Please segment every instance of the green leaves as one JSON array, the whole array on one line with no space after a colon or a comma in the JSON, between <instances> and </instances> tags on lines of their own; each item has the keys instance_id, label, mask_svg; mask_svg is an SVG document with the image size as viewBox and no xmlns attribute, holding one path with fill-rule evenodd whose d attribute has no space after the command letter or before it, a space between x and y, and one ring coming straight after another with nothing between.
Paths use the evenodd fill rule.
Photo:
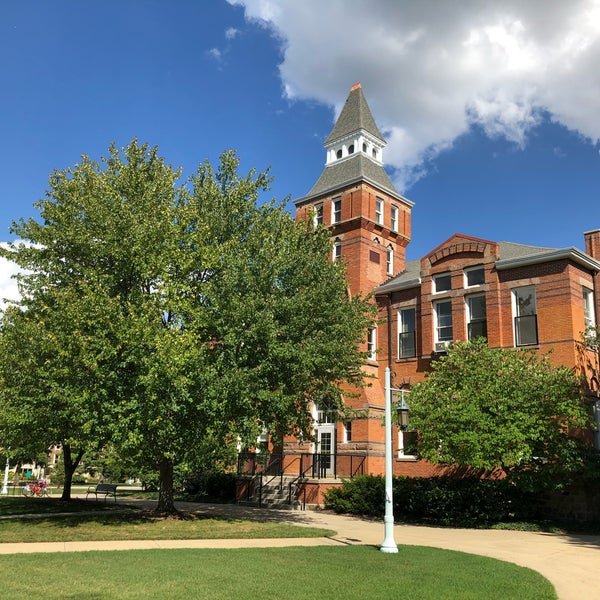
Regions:
<instances>
[{"instance_id":1,"label":"green leaves","mask_svg":"<svg viewBox=\"0 0 600 600\"><path fill-rule=\"evenodd\" d=\"M526 465L540 459L560 463L570 431L590 424L584 404L579 380L570 369L552 366L547 356L538 356L535 351L494 349L489 348L485 340L478 339L468 343L456 342L447 355L432 364L432 371L427 381L413 385L410 397L411 423L420 433L422 456L436 462L443 462L488 469Z\"/></svg>"},{"instance_id":2,"label":"green leaves","mask_svg":"<svg viewBox=\"0 0 600 600\"><path fill-rule=\"evenodd\" d=\"M235 152L224 152L216 170L206 161L187 182L179 185L181 173L166 164L155 149L134 140L124 149L113 146L99 164L84 156L78 166L51 174L48 196L38 204L41 219L13 224L12 233L29 243L2 252L26 271L22 276L23 307L7 313L3 327L3 407L8 407L14 423L22 422L26 410L45 417L45 427L54 442L77 439L82 444L103 445L109 438L121 449L155 466L181 460L208 436L223 443L240 435L245 443L253 442L262 423L278 434L309 429L309 403L324 396L340 397L337 388L341 382L361 383L362 356L356 349L376 309L363 298L348 298L346 280L340 262L329 262L330 244L327 232L294 222L278 202L258 203L270 182L269 172L239 175ZM42 419L31 420L32 431L42 430ZM10 372L28 372L25 378L12 377ZM7 425L17 438L17 426ZM16 333L27 332L23 342Z\"/></svg>"}]
</instances>

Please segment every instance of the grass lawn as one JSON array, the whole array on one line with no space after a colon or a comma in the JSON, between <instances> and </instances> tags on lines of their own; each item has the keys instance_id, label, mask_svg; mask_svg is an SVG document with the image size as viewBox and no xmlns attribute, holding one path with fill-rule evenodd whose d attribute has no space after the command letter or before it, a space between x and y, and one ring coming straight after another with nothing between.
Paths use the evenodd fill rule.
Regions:
<instances>
[{"instance_id":1,"label":"grass lawn","mask_svg":"<svg viewBox=\"0 0 600 600\"><path fill-rule=\"evenodd\" d=\"M160 550L14 555L3 556L0 562L0 577L4 583L3 595L14 600L34 597L53 598L118 599L136 599L140 598L229 600L240 597L245 600L310 599L338 599L351 600L408 598L412 600L482 600L544 600L557 598L550 583L534 571L492 559L438 549L400 545L398 554L385 554L370 546L216 550Z\"/></svg>"},{"instance_id":2,"label":"grass lawn","mask_svg":"<svg viewBox=\"0 0 600 600\"><path fill-rule=\"evenodd\" d=\"M64 503L54 499L36 498L0 498L0 515L38 514L36 518L22 518L0 519L0 542L29 542L176 539L282 538L299 537L321 537L332 535L333 531L320 528L310 528L274 522L263 522L223 517L207 517L200 513L182 513L181 518L156 517L151 511L146 511L115 503L75 501ZM56 515L58 511L69 515Z\"/></svg>"}]
</instances>

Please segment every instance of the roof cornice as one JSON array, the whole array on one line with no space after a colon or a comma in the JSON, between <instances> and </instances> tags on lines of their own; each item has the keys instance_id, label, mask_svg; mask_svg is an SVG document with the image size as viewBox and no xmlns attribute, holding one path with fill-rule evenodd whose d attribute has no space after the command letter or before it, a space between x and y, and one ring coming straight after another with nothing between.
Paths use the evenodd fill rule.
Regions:
<instances>
[{"instance_id":1,"label":"roof cornice","mask_svg":"<svg viewBox=\"0 0 600 600\"><path fill-rule=\"evenodd\" d=\"M404 203L412 208L414 206L414 202L406 198L394 190L384 186L370 178L363 175L344 181L343 188L350 187L359 183L364 182ZM328 196L341 191L340 185L335 185L313 194L309 194L293 201L296 206L305 202L311 201L316 198Z\"/></svg>"},{"instance_id":2,"label":"roof cornice","mask_svg":"<svg viewBox=\"0 0 600 600\"><path fill-rule=\"evenodd\" d=\"M592 271L600 272L600 262L574 247L558 249L552 249L548 251L514 258L497 260L495 264L497 270L504 270L546 262L561 260L570 260Z\"/></svg>"},{"instance_id":3,"label":"roof cornice","mask_svg":"<svg viewBox=\"0 0 600 600\"><path fill-rule=\"evenodd\" d=\"M378 286L375 290L376 295L380 294L389 293L396 291L418 287L421 285L422 281L420 277L408 280L398 281L391 280Z\"/></svg>"}]
</instances>

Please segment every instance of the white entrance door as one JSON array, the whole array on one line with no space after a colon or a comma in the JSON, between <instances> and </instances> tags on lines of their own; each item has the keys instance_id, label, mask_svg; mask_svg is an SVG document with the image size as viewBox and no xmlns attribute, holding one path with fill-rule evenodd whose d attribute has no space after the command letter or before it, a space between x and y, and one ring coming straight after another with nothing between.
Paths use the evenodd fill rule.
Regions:
<instances>
[{"instance_id":1,"label":"white entrance door","mask_svg":"<svg viewBox=\"0 0 600 600\"><path fill-rule=\"evenodd\" d=\"M318 426L317 437L318 446L317 449L318 454L317 458L318 462L318 476L321 477L331 475L334 473L334 463L335 441L335 424L324 424Z\"/></svg>"}]
</instances>

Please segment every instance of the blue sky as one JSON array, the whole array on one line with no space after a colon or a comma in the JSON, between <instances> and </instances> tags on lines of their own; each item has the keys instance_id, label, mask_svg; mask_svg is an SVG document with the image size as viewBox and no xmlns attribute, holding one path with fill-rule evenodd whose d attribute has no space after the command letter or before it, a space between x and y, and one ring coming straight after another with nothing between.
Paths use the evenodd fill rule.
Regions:
<instances>
[{"instance_id":1,"label":"blue sky","mask_svg":"<svg viewBox=\"0 0 600 600\"><path fill-rule=\"evenodd\" d=\"M373 0L284 2L280 0L104 0L100 2L30 0L0 3L0 241L10 240L11 221L36 215L32 205L45 194L49 172L76 164L83 153L98 160L112 141L123 147L134 137L157 146L165 160L191 174L205 158L215 163L222 150L233 148L239 153L242 171L270 168L275 181L269 197L296 199L307 193L325 166L323 143L353 83L360 81L375 118L389 142L383 157L398 190L413 202L413 237L406 256L417 259L457 232L488 239L554 247L583 246L583 231L600 228L600 3L596 0L513 0L497 5L477 0L450 3ZM5 295L10 268L0 263L0 295Z\"/></svg>"}]
</instances>

